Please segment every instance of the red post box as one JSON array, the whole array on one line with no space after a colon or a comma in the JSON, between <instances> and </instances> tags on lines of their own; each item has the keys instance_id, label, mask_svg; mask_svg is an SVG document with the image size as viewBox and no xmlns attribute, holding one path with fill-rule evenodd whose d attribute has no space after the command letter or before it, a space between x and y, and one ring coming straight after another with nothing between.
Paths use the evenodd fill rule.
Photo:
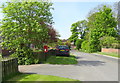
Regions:
<instances>
[{"instance_id":1,"label":"red post box","mask_svg":"<svg viewBox=\"0 0 120 83\"><path fill-rule=\"evenodd\" d=\"M48 52L48 46L45 45L44 48L44 52Z\"/></svg>"}]
</instances>

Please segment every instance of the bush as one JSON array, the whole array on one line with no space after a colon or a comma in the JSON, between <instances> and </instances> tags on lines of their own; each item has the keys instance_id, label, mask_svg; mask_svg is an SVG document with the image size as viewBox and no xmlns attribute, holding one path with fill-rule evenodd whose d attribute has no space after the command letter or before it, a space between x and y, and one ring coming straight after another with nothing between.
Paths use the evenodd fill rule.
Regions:
<instances>
[{"instance_id":1,"label":"bush","mask_svg":"<svg viewBox=\"0 0 120 83\"><path fill-rule=\"evenodd\" d=\"M35 60L35 58L33 54L33 51L30 49L26 47L21 48L23 49L17 49L20 50L16 52L11 55L13 57L19 58L18 59L18 64L21 65L29 65L35 63L39 62L37 61L39 60Z\"/></svg>"},{"instance_id":2,"label":"bush","mask_svg":"<svg viewBox=\"0 0 120 83\"><path fill-rule=\"evenodd\" d=\"M119 49L120 49L120 44L118 43L112 43L112 48Z\"/></svg>"},{"instance_id":3,"label":"bush","mask_svg":"<svg viewBox=\"0 0 120 83\"><path fill-rule=\"evenodd\" d=\"M36 64L39 63L39 59L34 59L34 63Z\"/></svg>"},{"instance_id":4,"label":"bush","mask_svg":"<svg viewBox=\"0 0 120 83\"><path fill-rule=\"evenodd\" d=\"M109 36L104 36L100 38L100 43L101 47L106 48L119 48L119 44L115 37Z\"/></svg>"},{"instance_id":5,"label":"bush","mask_svg":"<svg viewBox=\"0 0 120 83\"><path fill-rule=\"evenodd\" d=\"M75 43L76 47L78 50L81 49L81 45L83 41L83 39L77 39L77 41Z\"/></svg>"},{"instance_id":6,"label":"bush","mask_svg":"<svg viewBox=\"0 0 120 83\"><path fill-rule=\"evenodd\" d=\"M100 45L99 44L95 44L94 41L93 43L91 39L90 42L86 40L84 41L83 41L81 46L82 50L82 51L90 53L92 52L96 52L99 51L100 47Z\"/></svg>"},{"instance_id":7,"label":"bush","mask_svg":"<svg viewBox=\"0 0 120 83\"><path fill-rule=\"evenodd\" d=\"M83 41L81 45L82 50L85 52L89 52L89 42L87 41Z\"/></svg>"}]
</instances>

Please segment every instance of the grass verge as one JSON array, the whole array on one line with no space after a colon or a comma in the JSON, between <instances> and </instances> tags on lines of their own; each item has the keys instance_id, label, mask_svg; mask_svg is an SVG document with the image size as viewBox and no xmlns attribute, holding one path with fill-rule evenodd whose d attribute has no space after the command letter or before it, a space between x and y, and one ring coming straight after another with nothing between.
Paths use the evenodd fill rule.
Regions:
<instances>
[{"instance_id":1,"label":"grass verge","mask_svg":"<svg viewBox=\"0 0 120 83\"><path fill-rule=\"evenodd\" d=\"M76 57L73 55L68 56L70 57L60 56L52 56L47 59L48 60L44 62L46 63L51 64L77 64L78 63Z\"/></svg>"},{"instance_id":2,"label":"grass verge","mask_svg":"<svg viewBox=\"0 0 120 83\"><path fill-rule=\"evenodd\" d=\"M74 81L76 83L77 82L81 82L78 80L66 78L55 76L50 75L46 75L32 74L21 74L19 75L14 77L6 81L10 81L8 82L12 81L16 81L16 83L26 83L24 82L28 81L32 83L34 82L32 81Z\"/></svg>"},{"instance_id":3,"label":"grass verge","mask_svg":"<svg viewBox=\"0 0 120 83\"><path fill-rule=\"evenodd\" d=\"M120 58L120 55L116 54L118 53L109 53L101 52L97 52L97 54L108 55L106 56L118 57Z\"/></svg>"},{"instance_id":4,"label":"grass verge","mask_svg":"<svg viewBox=\"0 0 120 83\"><path fill-rule=\"evenodd\" d=\"M14 73L4 77L5 78L2 78L3 83L7 83L3 81L5 81L12 78L21 74L20 72L15 72L17 73Z\"/></svg>"}]
</instances>

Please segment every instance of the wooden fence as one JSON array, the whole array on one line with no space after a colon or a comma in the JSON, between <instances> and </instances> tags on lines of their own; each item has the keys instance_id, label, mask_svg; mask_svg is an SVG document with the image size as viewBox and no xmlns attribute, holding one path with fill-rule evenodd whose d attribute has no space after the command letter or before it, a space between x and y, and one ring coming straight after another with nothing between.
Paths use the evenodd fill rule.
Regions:
<instances>
[{"instance_id":1,"label":"wooden fence","mask_svg":"<svg viewBox=\"0 0 120 83\"><path fill-rule=\"evenodd\" d=\"M10 77L10 75L14 75L14 74L18 73L18 62L17 58L13 58L15 59L6 60L2 60L2 79L4 80L8 77Z\"/></svg>"},{"instance_id":2,"label":"wooden fence","mask_svg":"<svg viewBox=\"0 0 120 83\"><path fill-rule=\"evenodd\" d=\"M46 59L49 58L51 56L55 56L56 55L56 51L54 50L50 50L46 53L42 52L34 52L34 56L35 58L39 58L40 63L41 62L45 61L45 57Z\"/></svg>"}]
</instances>

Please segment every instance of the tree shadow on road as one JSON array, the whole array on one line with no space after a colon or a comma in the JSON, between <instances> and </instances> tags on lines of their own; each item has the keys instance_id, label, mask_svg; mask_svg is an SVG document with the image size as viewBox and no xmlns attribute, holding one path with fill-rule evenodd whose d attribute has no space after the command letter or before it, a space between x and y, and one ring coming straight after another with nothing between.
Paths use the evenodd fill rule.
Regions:
<instances>
[{"instance_id":1,"label":"tree shadow on road","mask_svg":"<svg viewBox=\"0 0 120 83\"><path fill-rule=\"evenodd\" d=\"M90 61L86 60L82 60L77 62L79 63L75 66L98 66L105 65L105 62L101 61Z\"/></svg>"},{"instance_id":2,"label":"tree shadow on road","mask_svg":"<svg viewBox=\"0 0 120 83\"><path fill-rule=\"evenodd\" d=\"M76 59L79 59L84 58L82 57L78 56L80 57L76 56Z\"/></svg>"},{"instance_id":3,"label":"tree shadow on road","mask_svg":"<svg viewBox=\"0 0 120 83\"><path fill-rule=\"evenodd\" d=\"M36 74L38 73L27 72L25 73L22 74Z\"/></svg>"}]
</instances>

